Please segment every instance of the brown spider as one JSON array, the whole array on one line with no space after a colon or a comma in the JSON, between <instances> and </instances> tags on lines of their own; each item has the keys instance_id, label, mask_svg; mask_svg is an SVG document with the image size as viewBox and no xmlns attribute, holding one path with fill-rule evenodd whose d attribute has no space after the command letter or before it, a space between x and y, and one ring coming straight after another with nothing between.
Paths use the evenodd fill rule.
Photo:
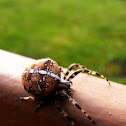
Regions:
<instances>
[{"instance_id":1,"label":"brown spider","mask_svg":"<svg viewBox=\"0 0 126 126\"><path fill-rule=\"evenodd\" d=\"M89 70L85 67L81 65L75 63L70 65L66 73L64 73L64 76L62 80L61 75L61 71L63 74L63 70L58 65L56 62L48 58L44 58L46 59L41 59L32 64L28 67L26 68L22 75L22 83L24 87L24 88L28 93L32 95L33 96L25 97L20 97L20 99L26 100L30 99L39 101L38 107L37 107L35 111L36 111L40 108L42 100L48 96L58 93L58 95L63 96L64 96L78 108L82 113L86 115L90 121L94 124L96 124L86 112L71 96L70 87L72 83L71 80L72 79L78 74L81 72L86 72L86 73L95 75L99 76L107 81L108 81L108 82L110 86L110 82L101 74L94 71ZM67 113L63 111L59 105L58 98L57 98L55 102L58 110L70 121L73 126L75 125L75 124L71 118ZM75 67L79 68L72 74L68 77L66 77L70 74L68 73Z\"/></svg>"}]
</instances>

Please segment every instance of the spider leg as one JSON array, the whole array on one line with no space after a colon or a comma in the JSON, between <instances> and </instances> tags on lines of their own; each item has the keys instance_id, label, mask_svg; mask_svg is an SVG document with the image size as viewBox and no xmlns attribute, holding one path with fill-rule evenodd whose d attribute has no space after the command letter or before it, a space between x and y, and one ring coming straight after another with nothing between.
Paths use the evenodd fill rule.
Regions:
<instances>
[{"instance_id":1,"label":"spider leg","mask_svg":"<svg viewBox=\"0 0 126 126\"><path fill-rule=\"evenodd\" d=\"M86 72L86 73L98 76L106 80L109 84L110 86L110 83L108 79L104 76L97 72L86 69L78 69L66 80L69 81L72 79L81 72Z\"/></svg>"},{"instance_id":2,"label":"spider leg","mask_svg":"<svg viewBox=\"0 0 126 126\"><path fill-rule=\"evenodd\" d=\"M62 72L65 77L65 74L61 66L60 67L60 72Z\"/></svg>"},{"instance_id":3,"label":"spider leg","mask_svg":"<svg viewBox=\"0 0 126 126\"><path fill-rule=\"evenodd\" d=\"M82 69L87 69L87 68L81 65L75 63L71 64L68 68L68 69L64 75L64 79L66 79L72 69L75 67Z\"/></svg>"},{"instance_id":4,"label":"spider leg","mask_svg":"<svg viewBox=\"0 0 126 126\"><path fill-rule=\"evenodd\" d=\"M70 87L66 86L63 87L60 83L58 87L57 86L57 91L64 90L68 93L67 94L71 96L72 95L71 92Z\"/></svg>"},{"instance_id":5,"label":"spider leg","mask_svg":"<svg viewBox=\"0 0 126 126\"><path fill-rule=\"evenodd\" d=\"M44 103L41 101L40 101L37 106L35 110L33 111L36 112L42 107L40 106Z\"/></svg>"},{"instance_id":6,"label":"spider leg","mask_svg":"<svg viewBox=\"0 0 126 126\"><path fill-rule=\"evenodd\" d=\"M71 118L72 117L68 116L68 114L64 111L62 110L59 104L58 98L57 100L56 98L55 102L57 109L62 113L65 118L66 118L71 122L72 126L75 126L75 124Z\"/></svg>"},{"instance_id":7,"label":"spider leg","mask_svg":"<svg viewBox=\"0 0 126 126\"><path fill-rule=\"evenodd\" d=\"M26 97L18 97L22 100L27 100L25 101L30 100L34 101L36 99L34 97L30 96Z\"/></svg>"},{"instance_id":8,"label":"spider leg","mask_svg":"<svg viewBox=\"0 0 126 126\"><path fill-rule=\"evenodd\" d=\"M87 116L89 120L94 124L96 124L96 122L92 120L92 119L85 111L76 101L63 91L61 91L61 95L62 93L71 103L72 101L72 105L73 104L80 110L81 110L82 113L85 114L86 118Z\"/></svg>"},{"instance_id":9,"label":"spider leg","mask_svg":"<svg viewBox=\"0 0 126 126\"><path fill-rule=\"evenodd\" d=\"M25 101L29 100L36 101L36 99L34 97L30 96L26 97L20 97L21 100L25 100ZM43 103L44 102L40 101L39 102L37 105L36 110L35 108L34 112L37 112L40 108Z\"/></svg>"}]
</instances>

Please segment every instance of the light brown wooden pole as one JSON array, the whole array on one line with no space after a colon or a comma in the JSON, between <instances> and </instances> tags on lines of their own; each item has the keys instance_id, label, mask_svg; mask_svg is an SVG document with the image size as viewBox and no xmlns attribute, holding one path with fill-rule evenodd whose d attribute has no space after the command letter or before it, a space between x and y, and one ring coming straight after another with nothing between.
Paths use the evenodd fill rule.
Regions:
<instances>
[{"instance_id":1,"label":"light brown wooden pole","mask_svg":"<svg viewBox=\"0 0 126 126\"><path fill-rule=\"evenodd\" d=\"M32 101L23 101L18 98L21 96L30 96L23 88L21 81L21 75L25 68L35 61L32 59L21 56L1 50L0 51L0 125L3 126L71 126L71 123L65 118L62 115L56 108L53 100L48 103L44 104L39 111L35 113L34 110L36 106L36 103ZM90 75L81 73L73 79L73 86L71 87L72 93L73 98L79 103L92 118L96 122L96 126L126 126L126 86L112 82L110 87L107 82L103 79L98 78ZM64 99L61 103L62 108L69 114L76 124L78 126L88 126L93 125L77 108Z\"/></svg>"}]
</instances>

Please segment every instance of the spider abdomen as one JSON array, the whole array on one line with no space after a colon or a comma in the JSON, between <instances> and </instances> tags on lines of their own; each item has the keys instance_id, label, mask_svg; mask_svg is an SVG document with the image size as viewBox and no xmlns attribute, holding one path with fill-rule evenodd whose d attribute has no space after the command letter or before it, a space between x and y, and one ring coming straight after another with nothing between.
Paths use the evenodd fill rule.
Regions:
<instances>
[{"instance_id":1,"label":"spider abdomen","mask_svg":"<svg viewBox=\"0 0 126 126\"><path fill-rule=\"evenodd\" d=\"M56 87L59 85L60 79L60 75L61 77L60 73L60 71L61 73L60 68L56 62L48 58L44 58L46 59L37 60L33 65L32 63L29 67L28 66L25 70L22 75L22 83L24 87L25 90L32 95L36 97L36 96L43 97L47 96L48 95L52 92L55 91Z\"/></svg>"}]
</instances>

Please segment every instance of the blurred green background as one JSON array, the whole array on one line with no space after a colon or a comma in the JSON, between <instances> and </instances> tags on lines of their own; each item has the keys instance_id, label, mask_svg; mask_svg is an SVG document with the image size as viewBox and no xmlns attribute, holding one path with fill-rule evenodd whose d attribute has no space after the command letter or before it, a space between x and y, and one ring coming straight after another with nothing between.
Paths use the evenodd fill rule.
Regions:
<instances>
[{"instance_id":1,"label":"blurred green background","mask_svg":"<svg viewBox=\"0 0 126 126\"><path fill-rule=\"evenodd\" d=\"M109 79L113 81L121 83L126 84L126 4L125 0L0 0L0 48L6 50L33 58L38 59L42 58L49 57L56 61L60 65L64 67L68 67L72 63L79 63L83 65L92 70L98 71L104 75Z\"/></svg>"}]
</instances>

